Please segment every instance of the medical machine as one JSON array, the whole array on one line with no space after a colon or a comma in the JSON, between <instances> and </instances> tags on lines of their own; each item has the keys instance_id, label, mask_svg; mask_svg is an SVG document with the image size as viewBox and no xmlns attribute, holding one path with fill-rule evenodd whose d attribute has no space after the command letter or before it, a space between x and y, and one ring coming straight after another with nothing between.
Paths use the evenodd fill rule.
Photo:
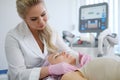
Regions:
<instances>
[{"instance_id":1,"label":"medical machine","mask_svg":"<svg viewBox=\"0 0 120 80\"><path fill-rule=\"evenodd\" d=\"M108 4L106 3L97 3L99 4L85 5L80 7L79 12L79 31L83 33L87 33L87 32L91 33L92 32L93 33L94 32L99 34L101 32L108 28Z\"/></svg>"},{"instance_id":2,"label":"medical machine","mask_svg":"<svg viewBox=\"0 0 120 80\"><path fill-rule=\"evenodd\" d=\"M93 57L98 56L98 57L101 56L110 54L114 54L114 46L118 44L118 39L117 34L113 33L111 33L111 32L108 28L108 4L104 2L105 3L101 3L88 5L81 6L79 10L79 30L80 34L88 34L89 32L89 35L87 39L86 35L77 37L75 35L68 31L63 31L63 40L64 38L65 42L68 42L70 47L77 51L81 51L80 52L89 54L93 56ZM97 34L95 35L91 34L93 33ZM83 38L84 36L84 40Z\"/></svg>"},{"instance_id":3,"label":"medical machine","mask_svg":"<svg viewBox=\"0 0 120 80\"><path fill-rule=\"evenodd\" d=\"M81 45L87 47L91 47L91 46L92 45L92 47L97 47L98 47L98 37L101 32L108 28L108 4L104 2L105 3L101 3L88 5L81 6L79 10L79 32L82 33L96 33L95 39L93 40L94 42L94 46L93 45L93 43L91 44L87 44L87 46L85 42L83 42L85 43ZM91 34L90 37L92 36Z\"/></svg>"},{"instance_id":4,"label":"medical machine","mask_svg":"<svg viewBox=\"0 0 120 80\"><path fill-rule=\"evenodd\" d=\"M80 51L82 52L83 49L83 52L90 54L92 54L96 56L101 56L106 53L111 53L113 52L114 44L115 46L118 42L117 34L115 34L111 33L108 29L108 4L104 2L105 3L101 3L88 5L81 6L79 10L79 31L81 34L84 33L96 33L95 37L92 36L94 35L90 35L90 37L89 35L91 42L84 41L81 36L82 43L80 44L75 45L73 44L74 47L77 47L73 49L81 50ZM77 48L78 46L80 48Z\"/></svg>"},{"instance_id":5,"label":"medical machine","mask_svg":"<svg viewBox=\"0 0 120 80\"><path fill-rule=\"evenodd\" d=\"M75 36L75 35L68 31L63 31L63 38L65 41L66 42L71 42L72 40Z\"/></svg>"}]
</instances>

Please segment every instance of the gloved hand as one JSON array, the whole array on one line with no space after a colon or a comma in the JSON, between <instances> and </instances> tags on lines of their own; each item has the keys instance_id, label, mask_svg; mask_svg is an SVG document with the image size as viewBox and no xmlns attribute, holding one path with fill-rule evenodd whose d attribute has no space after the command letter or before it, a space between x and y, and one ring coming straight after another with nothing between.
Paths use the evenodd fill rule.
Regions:
<instances>
[{"instance_id":1,"label":"gloved hand","mask_svg":"<svg viewBox=\"0 0 120 80\"><path fill-rule=\"evenodd\" d=\"M83 54L79 53L79 61L80 67L84 66L85 64L91 61L91 57L88 55L87 54Z\"/></svg>"},{"instance_id":2,"label":"gloved hand","mask_svg":"<svg viewBox=\"0 0 120 80\"><path fill-rule=\"evenodd\" d=\"M50 75L60 75L64 74L68 72L77 70L78 68L67 63L63 62L61 63L60 63L52 65L49 66L48 69Z\"/></svg>"}]
</instances>

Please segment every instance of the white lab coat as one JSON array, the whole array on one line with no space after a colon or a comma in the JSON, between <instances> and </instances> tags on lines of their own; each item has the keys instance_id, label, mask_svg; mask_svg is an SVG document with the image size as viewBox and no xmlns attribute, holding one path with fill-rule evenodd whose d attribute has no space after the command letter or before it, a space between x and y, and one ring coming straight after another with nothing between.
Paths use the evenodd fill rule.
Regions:
<instances>
[{"instance_id":1,"label":"white lab coat","mask_svg":"<svg viewBox=\"0 0 120 80\"><path fill-rule=\"evenodd\" d=\"M8 74L9 80L39 80L40 75L41 67L44 62L44 60L48 53L46 45L46 43L47 42L43 41L44 45L44 52L43 54L39 47L32 34L25 22L21 22L21 23L17 25L17 27L12 30L9 31L6 37L5 46L6 55L8 63ZM63 51L74 53L63 41L62 38L57 35L58 34L54 32L52 35L52 40L55 45L57 45L58 48ZM77 54L76 55L77 57Z\"/></svg>"}]
</instances>

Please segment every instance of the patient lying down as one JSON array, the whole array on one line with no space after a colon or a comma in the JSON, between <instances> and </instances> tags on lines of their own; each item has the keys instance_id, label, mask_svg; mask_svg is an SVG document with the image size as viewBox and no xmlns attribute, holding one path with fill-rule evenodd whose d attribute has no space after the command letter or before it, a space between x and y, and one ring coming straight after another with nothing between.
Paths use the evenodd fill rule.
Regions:
<instances>
[{"instance_id":1,"label":"patient lying down","mask_svg":"<svg viewBox=\"0 0 120 80\"><path fill-rule=\"evenodd\" d=\"M76 59L68 54L67 54L63 52L62 54L53 54L49 55L48 59L47 57L49 63L51 64L49 65L56 64L61 62L65 62L75 66L79 68L78 70L73 72L69 72L63 75L61 76L63 77L60 77L58 76L59 79L53 79L56 80L120 80L120 75L119 77L120 71L120 62L114 59L108 57L104 58L106 57L102 57L91 60L87 59L89 60L81 67L80 68L81 62L78 64L76 63ZM80 60L82 60L81 58Z\"/></svg>"}]
</instances>

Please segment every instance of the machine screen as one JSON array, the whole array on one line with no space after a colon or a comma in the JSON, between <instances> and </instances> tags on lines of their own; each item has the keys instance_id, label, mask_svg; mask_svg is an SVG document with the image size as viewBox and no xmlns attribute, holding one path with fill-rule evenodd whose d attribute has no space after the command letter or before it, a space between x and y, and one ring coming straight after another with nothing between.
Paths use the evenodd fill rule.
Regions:
<instances>
[{"instance_id":1,"label":"machine screen","mask_svg":"<svg viewBox=\"0 0 120 80\"><path fill-rule=\"evenodd\" d=\"M104 30L108 27L108 7L107 3L98 3L100 4L95 4L89 5L81 6L79 12L79 31L82 32L100 32Z\"/></svg>"}]
</instances>

